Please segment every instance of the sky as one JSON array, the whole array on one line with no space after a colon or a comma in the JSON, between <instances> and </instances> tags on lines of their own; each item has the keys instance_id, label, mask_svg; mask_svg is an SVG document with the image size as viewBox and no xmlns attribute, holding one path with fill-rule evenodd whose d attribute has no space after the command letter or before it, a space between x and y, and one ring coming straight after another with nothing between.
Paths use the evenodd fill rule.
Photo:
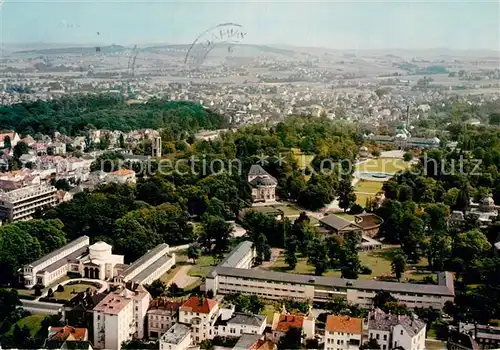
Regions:
<instances>
[{"instance_id":1,"label":"sky","mask_svg":"<svg viewBox=\"0 0 500 350\"><path fill-rule=\"evenodd\" d=\"M220 23L231 22L242 25L247 34L242 43L255 44L278 44L323 47L339 49L417 49L442 48L474 50L479 49L500 50L500 1L457 0L444 2L434 1L336 1L332 0L316 1L244 1L228 0L224 1L156 0L92 0L4 0L0 12L0 40L4 43L33 43L98 44L102 46L110 44L126 45L160 43L190 44L201 32Z\"/></svg>"}]
</instances>

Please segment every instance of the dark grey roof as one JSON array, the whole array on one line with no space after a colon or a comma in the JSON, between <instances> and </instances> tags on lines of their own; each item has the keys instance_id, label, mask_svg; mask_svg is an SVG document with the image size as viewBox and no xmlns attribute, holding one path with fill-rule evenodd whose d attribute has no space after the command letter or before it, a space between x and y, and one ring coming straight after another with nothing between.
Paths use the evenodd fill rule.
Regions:
<instances>
[{"instance_id":1,"label":"dark grey roof","mask_svg":"<svg viewBox=\"0 0 500 350\"><path fill-rule=\"evenodd\" d=\"M216 326L222 325L223 326L230 324L236 324L254 326L260 326L264 323L266 322L266 317L261 315L248 314L244 313L234 313L232 317L230 319L223 321L219 318L216 323Z\"/></svg>"},{"instance_id":2,"label":"dark grey roof","mask_svg":"<svg viewBox=\"0 0 500 350\"><path fill-rule=\"evenodd\" d=\"M263 177L265 176L257 176L257 177L250 181L249 183L253 186L269 186L276 185L277 183L275 179L273 177L269 176Z\"/></svg>"},{"instance_id":3,"label":"dark grey roof","mask_svg":"<svg viewBox=\"0 0 500 350\"><path fill-rule=\"evenodd\" d=\"M306 275L284 273L280 272L259 270L224 267L216 267L211 274L212 277L219 275L253 279L258 280L277 281L307 285L312 285L343 288L368 290L375 291L384 290L390 292L419 293L431 295L450 296L454 296L454 291L450 290L446 285L432 285L403 283L366 280L356 280L331 277L314 276Z\"/></svg>"},{"instance_id":4,"label":"dark grey roof","mask_svg":"<svg viewBox=\"0 0 500 350\"><path fill-rule=\"evenodd\" d=\"M141 257L135 261L124 270L123 275L125 277L126 277L136 270L139 267L153 256L166 247L168 247L168 244L163 243L150 250L145 254Z\"/></svg>"},{"instance_id":5,"label":"dark grey roof","mask_svg":"<svg viewBox=\"0 0 500 350\"><path fill-rule=\"evenodd\" d=\"M259 165L257 164L253 164L255 165L252 165L249 171L248 176L270 176L268 172L267 172Z\"/></svg>"},{"instance_id":6,"label":"dark grey roof","mask_svg":"<svg viewBox=\"0 0 500 350\"><path fill-rule=\"evenodd\" d=\"M362 228L358 225L354 223L336 215L332 214L329 215L319 220L322 224L326 225L338 231L342 230L351 225L352 225L360 229Z\"/></svg>"},{"instance_id":7,"label":"dark grey roof","mask_svg":"<svg viewBox=\"0 0 500 350\"><path fill-rule=\"evenodd\" d=\"M415 317L404 315L400 315L390 314L386 313L379 309L377 309L373 312L370 312L368 319L368 330L373 330L391 332L394 327L399 324L405 329L408 334L412 337L417 334L425 327L425 323Z\"/></svg>"},{"instance_id":8,"label":"dark grey roof","mask_svg":"<svg viewBox=\"0 0 500 350\"><path fill-rule=\"evenodd\" d=\"M132 278L132 280L138 283L142 284L143 281L152 274L159 268L167 262L171 257L167 255L163 255L138 274L138 275Z\"/></svg>"},{"instance_id":9,"label":"dark grey roof","mask_svg":"<svg viewBox=\"0 0 500 350\"><path fill-rule=\"evenodd\" d=\"M405 330L408 334L412 337L418 334L426 325L425 323L418 319L413 317L404 315L405 316L400 316L398 322Z\"/></svg>"},{"instance_id":10,"label":"dark grey roof","mask_svg":"<svg viewBox=\"0 0 500 350\"><path fill-rule=\"evenodd\" d=\"M253 249L253 243L250 241L243 241L231 251L231 253L224 258L218 265L218 266L223 267L235 267L240 260L249 252Z\"/></svg>"},{"instance_id":11,"label":"dark grey roof","mask_svg":"<svg viewBox=\"0 0 500 350\"><path fill-rule=\"evenodd\" d=\"M259 341L262 337L262 335L254 334L242 334L238 341L233 348L233 350L246 350L251 349L253 345Z\"/></svg>"},{"instance_id":12,"label":"dark grey roof","mask_svg":"<svg viewBox=\"0 0 500 350\"><path fill-rule=\"evenodd\" d=\"M83 255L87 253L88 247L89 246L86 246L81 248L61 259L49 265L43 269L36 273L50 272L49 273L55 271L63 266L68 264L68 260L74 260Z\"/></svg>"},{"instance_id":13,"label":"dark grey roof","mask_svg":"<svg viewBox=\"0 0 500 350\"><path fill-rule=\"evenodd\" d=\"M190 333L190 327L186 325L179 323L175 323L174 325L163 334L161 338L162 342L165 342L171 344L178 344L184 340L186 336Z\"/></svg>"},{"instance_id":14,"label":"dark grey roof","mask_svg":"<svg viewBox=\"0 0 500 350\"><path fill-rule=\"evenodd\" d=\"M72 241L58 249L29 264L29 266L35 267L35 266L39 265L55 256L56 256L65 250L74 246L82 242L87 241L89 242L89 237L84 235Z\"/></svg>"}]
</instances>

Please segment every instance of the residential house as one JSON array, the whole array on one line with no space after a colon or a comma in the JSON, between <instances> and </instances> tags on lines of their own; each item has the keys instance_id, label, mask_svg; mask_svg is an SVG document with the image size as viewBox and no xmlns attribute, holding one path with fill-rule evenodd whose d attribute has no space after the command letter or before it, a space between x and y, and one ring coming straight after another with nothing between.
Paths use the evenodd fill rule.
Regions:
<instances>
[{"instance_id":1,"label":"residential house","mask_svg":"<svg viewBox=\"0 0 500 350\"><path fill-rule=\"evenodd\" d=\"M214 326L219 314L219 305L215 299L211 299L199 297L191 297L179 308L179 322L190 325L193 338L193 342L198 343L206 339L212 339L214 335Z\"/></svg>"},{"instance_id":2,"label":"residential house","mask_svg":"<svg viewBox=\"0 0 500 350\"><path fill-rule=\"evenodd\" d=\"M170 300L170 299L164 296L160 296L151 301L147 314L148 326L148 334L149 338L160 338L167 330L171 328L173 324L177 322L179 309L182 303Z\"/></svg>"},{"instance_id":3,"label":"residential house","mask_svg":"<svg viewBox=\"0 0 500 350\"><path fill-rule=\"evenodd\" d=\"M0 148L5 148L5 140L6 138L10 138L10 142L11 148L12 148L17 145L17 143L21 140L18 134L17 133L12 131L12 132L5 133L1 133L0 136Z\"/></svg>"},{"instance_id":4,"label":"residential house","mask_svg":"<svg viewBox=\"0 0 500 350\"><path fill-rule=\"evenodd\" d=\"M245 334L255 334L262 335L266 327L266 317L264 316L238 312L234 312L234 306L221 309L217 320L214 326L215 331L215 335L222 336L236 337Z\"/></svg>"},{"instance_id":5,"label":"residential house","mask_svg":"<svg viewBox=\"0 0 500 350\"><path fill-rule=\"evenodd\" d=\"M282 336L291 328L300 328L305 339L313 339L315 335L315 319L311 316L300 316L289 314L274 313L271 329L272 335L272 339L276 344Z\"/></svg>"},{"instance_id":6,"label":"residential house","mask_svg":"<svg viewBox=\"0 0 500 350\"><path fill-rule=\"evenodd\" d=\"M48 327L48 336L46 340L43 349L79 349L92 350L92 346L88 339L88 332L86 328L77 328L70 326L66 326L62 327Z\"/></svg>"},{"instance_id":7,"label":"residential house","mask_svg":"<svg viewBox=\"0 0 500 350\"><path fill-rule=\"evenodd\" d=\"M368 337L376 339L382 350L392 349L401 346L408 350L425 350L425 344L426 324L415 316L387 314L380 309L376 309L368 314Z\"/></svg>"},{"instance_id":8,"label":"residential house","mask_svg":"<svg viewBox=\"0 0 500 350\"><path fill-rule=\"evenodd\" d=\"M363 330L362 328L363 320L359 318L355 318L348 316L329 315L327 318L325 328L325 335L324 350L358 350L362 342Z\"/></svg>"}]
</instances>

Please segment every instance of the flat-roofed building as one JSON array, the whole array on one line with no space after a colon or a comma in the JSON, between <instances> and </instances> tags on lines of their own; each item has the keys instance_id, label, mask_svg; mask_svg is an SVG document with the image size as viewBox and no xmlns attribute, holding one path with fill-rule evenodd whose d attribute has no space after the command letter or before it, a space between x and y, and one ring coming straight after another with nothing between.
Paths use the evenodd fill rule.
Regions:
<instances>
[{"instance_id":1,"label":"flat-roofed building","mask_svg":"<svg viewBox=\"0 0 500 350\"><path fill-rule=\"evenodd\" d=\"M438 272L438 285L433 285L387 282L371 280L353 280L333 277L313 276L243 268L218 265L207 275L204 287L206 291L211 290L216 294L232 294L236 293L251 294L270 299L280 300L288 298L321 302L326 302L333 297L340 297L358 305L368 308L372 306L373 298L378 291L387 291L400 302L404 303L409 307L432 307L440 310L447 301L454 301L454 290L453 275L449 272ZM232 264L235 264L237 259L230 253Z\"/></svg>"},{"instance_id":2,"label":"flat-roofed building","mask_svg":"<svg viewBox=\"0 0 500 350\"><path fill-rule=\"evenodd\" d=\"M57 189L55 187L46 185L32 185L0 194L0 219L12 222L31 219L33 214L39 209L56 205L57 201L56 196Z\"/></svg>"},{"instance_id":3,"label":"flat-roofed building","mask_svg":"<svg viewBox=\"0 0 500 350\"><path fill-rule=\"evenodd\" d=\"M161 336L159 343L159 350L183 350L188 349L190 344L192 343L191 328L187 325L179 323L176 323L165 333Z\"/></svg>"}]
</instances>

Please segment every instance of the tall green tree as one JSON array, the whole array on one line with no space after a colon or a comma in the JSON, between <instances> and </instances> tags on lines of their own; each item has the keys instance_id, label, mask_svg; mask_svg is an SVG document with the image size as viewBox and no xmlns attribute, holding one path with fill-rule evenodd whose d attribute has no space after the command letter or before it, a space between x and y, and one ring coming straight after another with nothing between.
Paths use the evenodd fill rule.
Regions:
<instances>
[{"instance_id":1,"label":"tall green tree","mask_svg":"<svg viewBox=\"0 0 500 350\"><path fill-rule=\"evenodd\" d=\"M407 267L406 262L406 257L402 254L396 254L393 258L391 264L393 273L395 274L396 278L400 281L402 276L404 276L405 271Z\"/></svg>"}]
</instances>

